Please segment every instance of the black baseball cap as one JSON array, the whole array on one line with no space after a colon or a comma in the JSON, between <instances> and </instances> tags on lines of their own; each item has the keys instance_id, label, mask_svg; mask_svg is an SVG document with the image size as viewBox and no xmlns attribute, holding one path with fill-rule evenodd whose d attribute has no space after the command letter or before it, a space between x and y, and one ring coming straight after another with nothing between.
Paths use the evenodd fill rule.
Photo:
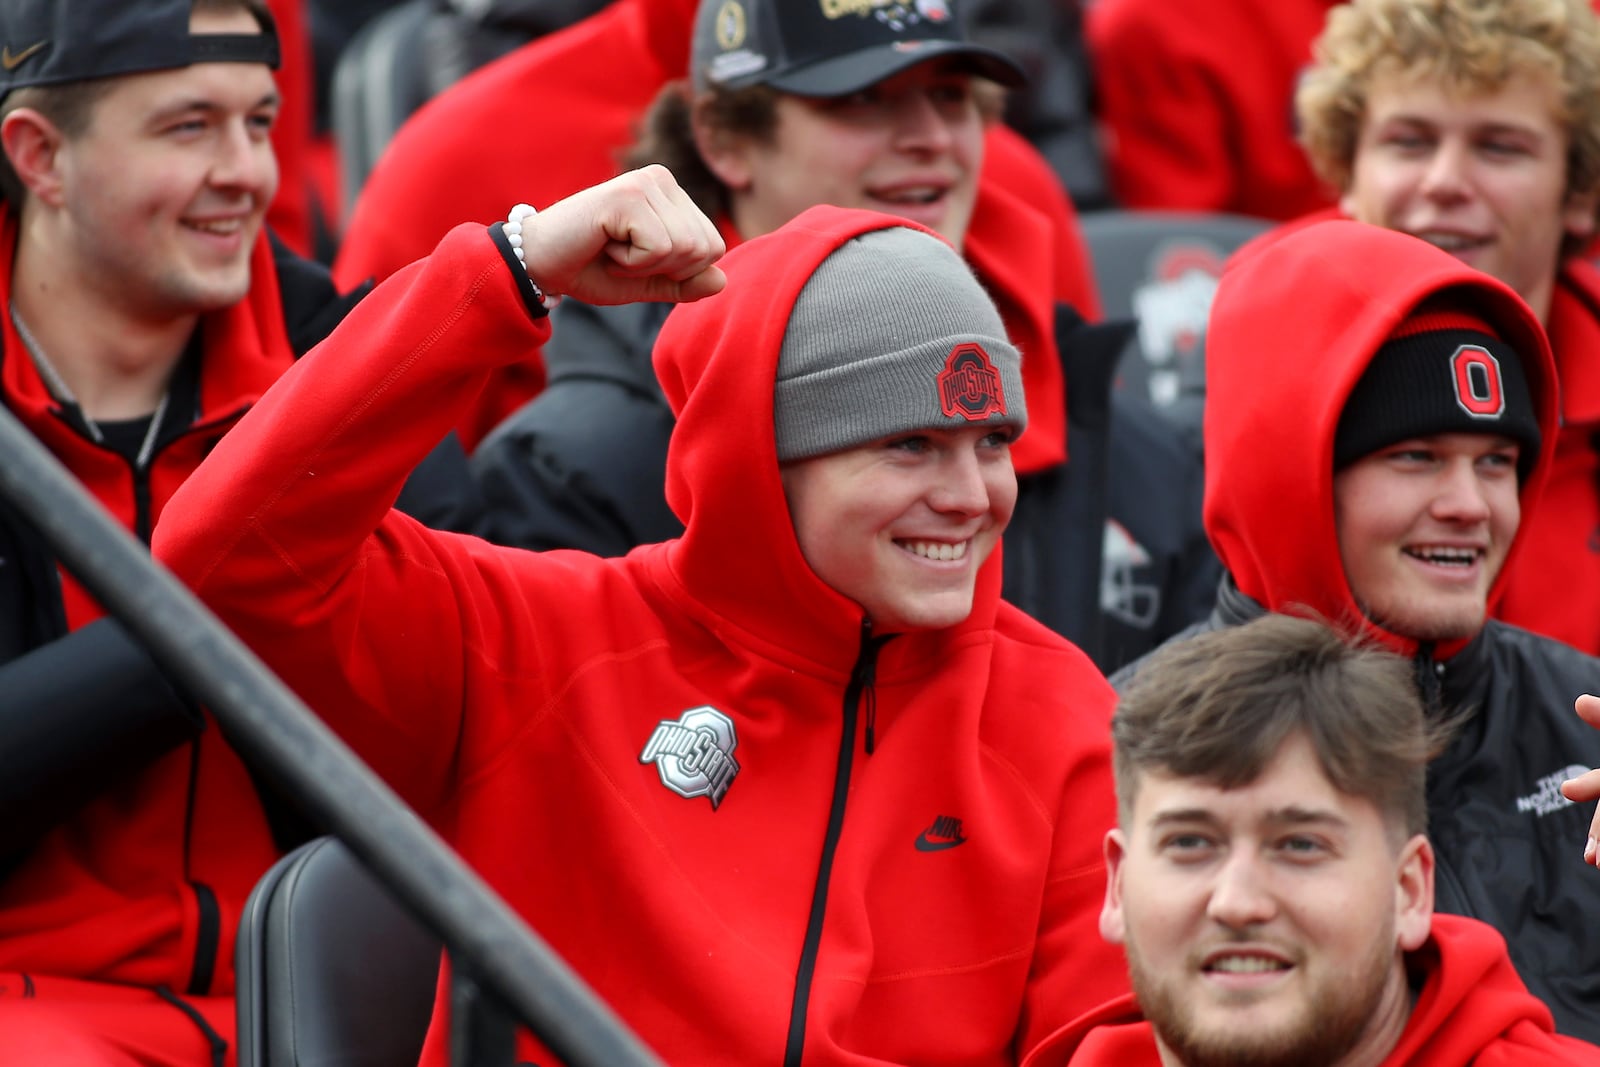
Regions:
<instances>
[{"instance_id":1,"label":"black baseball cap","mask_svg":"<svg viewBox=\"0 0 1600 1067\"><path fill-rule=\"evenodd\" d=\"M829 97L854 93L917 64L946 55L960 58L975 73L1011 88L1026 83L1023 69L1004 53L969 42L957 9L958 0L701 0L696 14L691 69L696 87L742 88L762 84L800 96Z\"/></svg>"},{"instance_id":2,"label":"black baseball cap","mask_svg":"<svg viewBox=\"0 0 1600 1067\"><path fill-rule=\"evenodd\" d=\"M279 66L279 49L274 23L264 9L248 8L261 24L260 34L191 34L190 27L192 0L0 0L0 96L18 88L76 82L97 78L186 67L201 62L261 63L275 69Z\"/></svg>"}]
</instances>

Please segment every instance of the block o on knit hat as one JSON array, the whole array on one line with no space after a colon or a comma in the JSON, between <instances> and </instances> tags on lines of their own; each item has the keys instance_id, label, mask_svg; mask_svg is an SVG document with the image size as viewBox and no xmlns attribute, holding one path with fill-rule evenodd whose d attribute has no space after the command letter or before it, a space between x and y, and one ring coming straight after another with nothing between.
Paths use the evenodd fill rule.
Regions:
<instances>
[{"instance_id":1,"label":"block o on knit hat","mask_svg":"<svg viewBox=\"0 0 1600 1067\"><path fill-rule=\"evenodd\" d=\"M1027 81L1021 67L1007 55L969 41L957 5L962 0L701 0L697 10L690 70L697 90L715 86L736 90L763 83L784 92L821 98L852 94L928 59L952 55L974 72L1008 87L1019 87Z\"/></svg>"},{"instance_id":2,"label":"block o on knit hat","mask_svg":"<svg viewBox=\"0 0 1600 1067\"><path fill-rule=\"evenodd\" d=\"M261 63L275 69L279 64L279 50L275 27L267 11L252 12L261 24L260 34L191 34L192 0L0 0L0 95L25 87L62 84L97 78L180 68L203 62Z\"/></svg>"},{"instance_id":3,"label":"block o on knit hat","mask_svg":"<svg viewBox=\"0 0 1600 1067\"><path fill-rule=\"evenodd\" d=\"M1384 342L1347 398L1335 432L1334 465L1338 470L1379 449L1407 439L1445 433L1498 435L1517 441L1521 447L1519 471L1525 477L1539 451L1541 436L1537 414L1519 355L1485 319L1445 295L1423 302Z\"/></svg>"},{"instance_id":4,"label":"block o on knit hat","mask_svg":"<svg viewBox=\"0 0 1600 1067\"><path fill-rule=\"evenodd\" d=\"M821 456L912 431L990 426L1026 427L1026 410L1018 351L1011 345L995 305L959 254L941 239L903 226L868 232L845 243L826 258L803 287L791 311L778 361L774 397L776 447L781 462Z\"/></svg>"}]
</instances>

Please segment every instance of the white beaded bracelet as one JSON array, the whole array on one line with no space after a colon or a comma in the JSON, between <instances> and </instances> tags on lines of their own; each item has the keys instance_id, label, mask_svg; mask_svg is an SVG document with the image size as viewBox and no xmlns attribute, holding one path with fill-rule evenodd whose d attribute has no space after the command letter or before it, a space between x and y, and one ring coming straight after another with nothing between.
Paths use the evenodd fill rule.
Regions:
<instances>
[{"instance_id":1,"label":"white beaded bracelet","mask_svg":"<svg viewBox=\"0 0 1600 1067\"><path fill-rule=\"evenodd\" d=\"M537 209L525 203L519 203L510 210L508 217L502 228L519 262L527 270L522 237L522 225L523 221L537 214ZM530 279L540 296L542 304L547 311L555 308L562 298L559 294L546 294L542 288L530 275Z\"/></svg>"}]
</instances>

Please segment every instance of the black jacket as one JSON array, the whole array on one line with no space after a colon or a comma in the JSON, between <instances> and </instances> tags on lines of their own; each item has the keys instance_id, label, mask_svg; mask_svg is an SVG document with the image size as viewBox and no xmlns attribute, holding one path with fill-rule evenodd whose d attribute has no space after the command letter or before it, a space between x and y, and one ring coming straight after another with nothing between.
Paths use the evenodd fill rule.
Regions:
<instances>
[{"instance_id":1,"label":"black jacket","mask_svg":"<svg viewBox=\"0 0 1600 1067\"><path fill-rule=\"evenodd\" d=\"M1559 1031L1600 1043L1600 941L1586 934L1600 912L1600 874L1581 858L1592 812L1588 805L1571 805L1559 792L1560 781L1600 765L1600 733L1580 720L1571 707L1577 694L1600 692L1600 661L1554 640L1490 619L1476 638L1445 662L1421 651L1414 663L1425 700L1436 713L1465 715L1448 748L1430 763L1427 784L1429 832L1436 854L1436 906L1439 911L1470 916L1491 924L1505 936L1515 967L1531 991L1551 1007ZM1177 637L1249 621L1265 610L1225 578L1210 618ZM1124 687L1143 665L1135 662L1112 677L1113 686Z\"/></svg>"},{"instance_id":2,"label":"black jacket","mask_svg":"<svg viewBox=\"0 0 1600 1067\"><path fill-rule=\"evenodd\" d=\"M1219 571L1199 523L1200 459L1157 412L1111 389L1111 374L1128 326L1090 326L1064 305L1058 308L1057 334L1066 365L1070 464L1020 477L1017 509L1005 538L1004 596L1079 645L1106 671L1126 662L1206 613ZM536 549L576 548L608 556L680 535L683 527L664 500L666 454L674 419L651 369L650 349L670 308L656 303L597 308L566 300L553 312L553 333L544 353L549 379L547 389L495 429L479 446L471 460L482 498L482 518L473 531L493 542ZM1140 551L1130 555L1123 540L1107 537L1107 514ZM1129 611L1130 588L1140 590L1142 615Z\"/></svg>"}]
</instances>

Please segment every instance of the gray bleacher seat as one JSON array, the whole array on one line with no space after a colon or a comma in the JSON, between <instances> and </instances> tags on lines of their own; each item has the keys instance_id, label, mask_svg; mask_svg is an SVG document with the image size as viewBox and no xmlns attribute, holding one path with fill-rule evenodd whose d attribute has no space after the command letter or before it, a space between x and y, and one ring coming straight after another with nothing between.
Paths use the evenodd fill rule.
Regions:
<instances>
[{"instance_id":1,"label":"gray bleacher seat","mask_svg":"<svg viewBox=\"0 0 1600 1067\"><path fill-rule=\"evenodd\" d=\"M321 837L284 856L261 878L246 904L239 927L236 957L238 1067L389 1067L417 1063L432 1009L441 950L440 941L403 909L349 851L333 837Z\"/></svg>"},{"instance_id":2,"label":"gray bleacher seat","mask_svg":"<svg viewBox=\"0 0 1600 1067\"><path fill-rule=\"evenodd\" d=\"M1143 394L1187 430L1198 433L1204 397L1203 337L1210 305L1224 261L1238 246L1275 225L1271 221L1239 215L1153 211L1117 210L1082 214L1080 221L1106 318L1132 317L1140 325L1118 365L1118 387Z\"/></svg>"}]
</instances>

